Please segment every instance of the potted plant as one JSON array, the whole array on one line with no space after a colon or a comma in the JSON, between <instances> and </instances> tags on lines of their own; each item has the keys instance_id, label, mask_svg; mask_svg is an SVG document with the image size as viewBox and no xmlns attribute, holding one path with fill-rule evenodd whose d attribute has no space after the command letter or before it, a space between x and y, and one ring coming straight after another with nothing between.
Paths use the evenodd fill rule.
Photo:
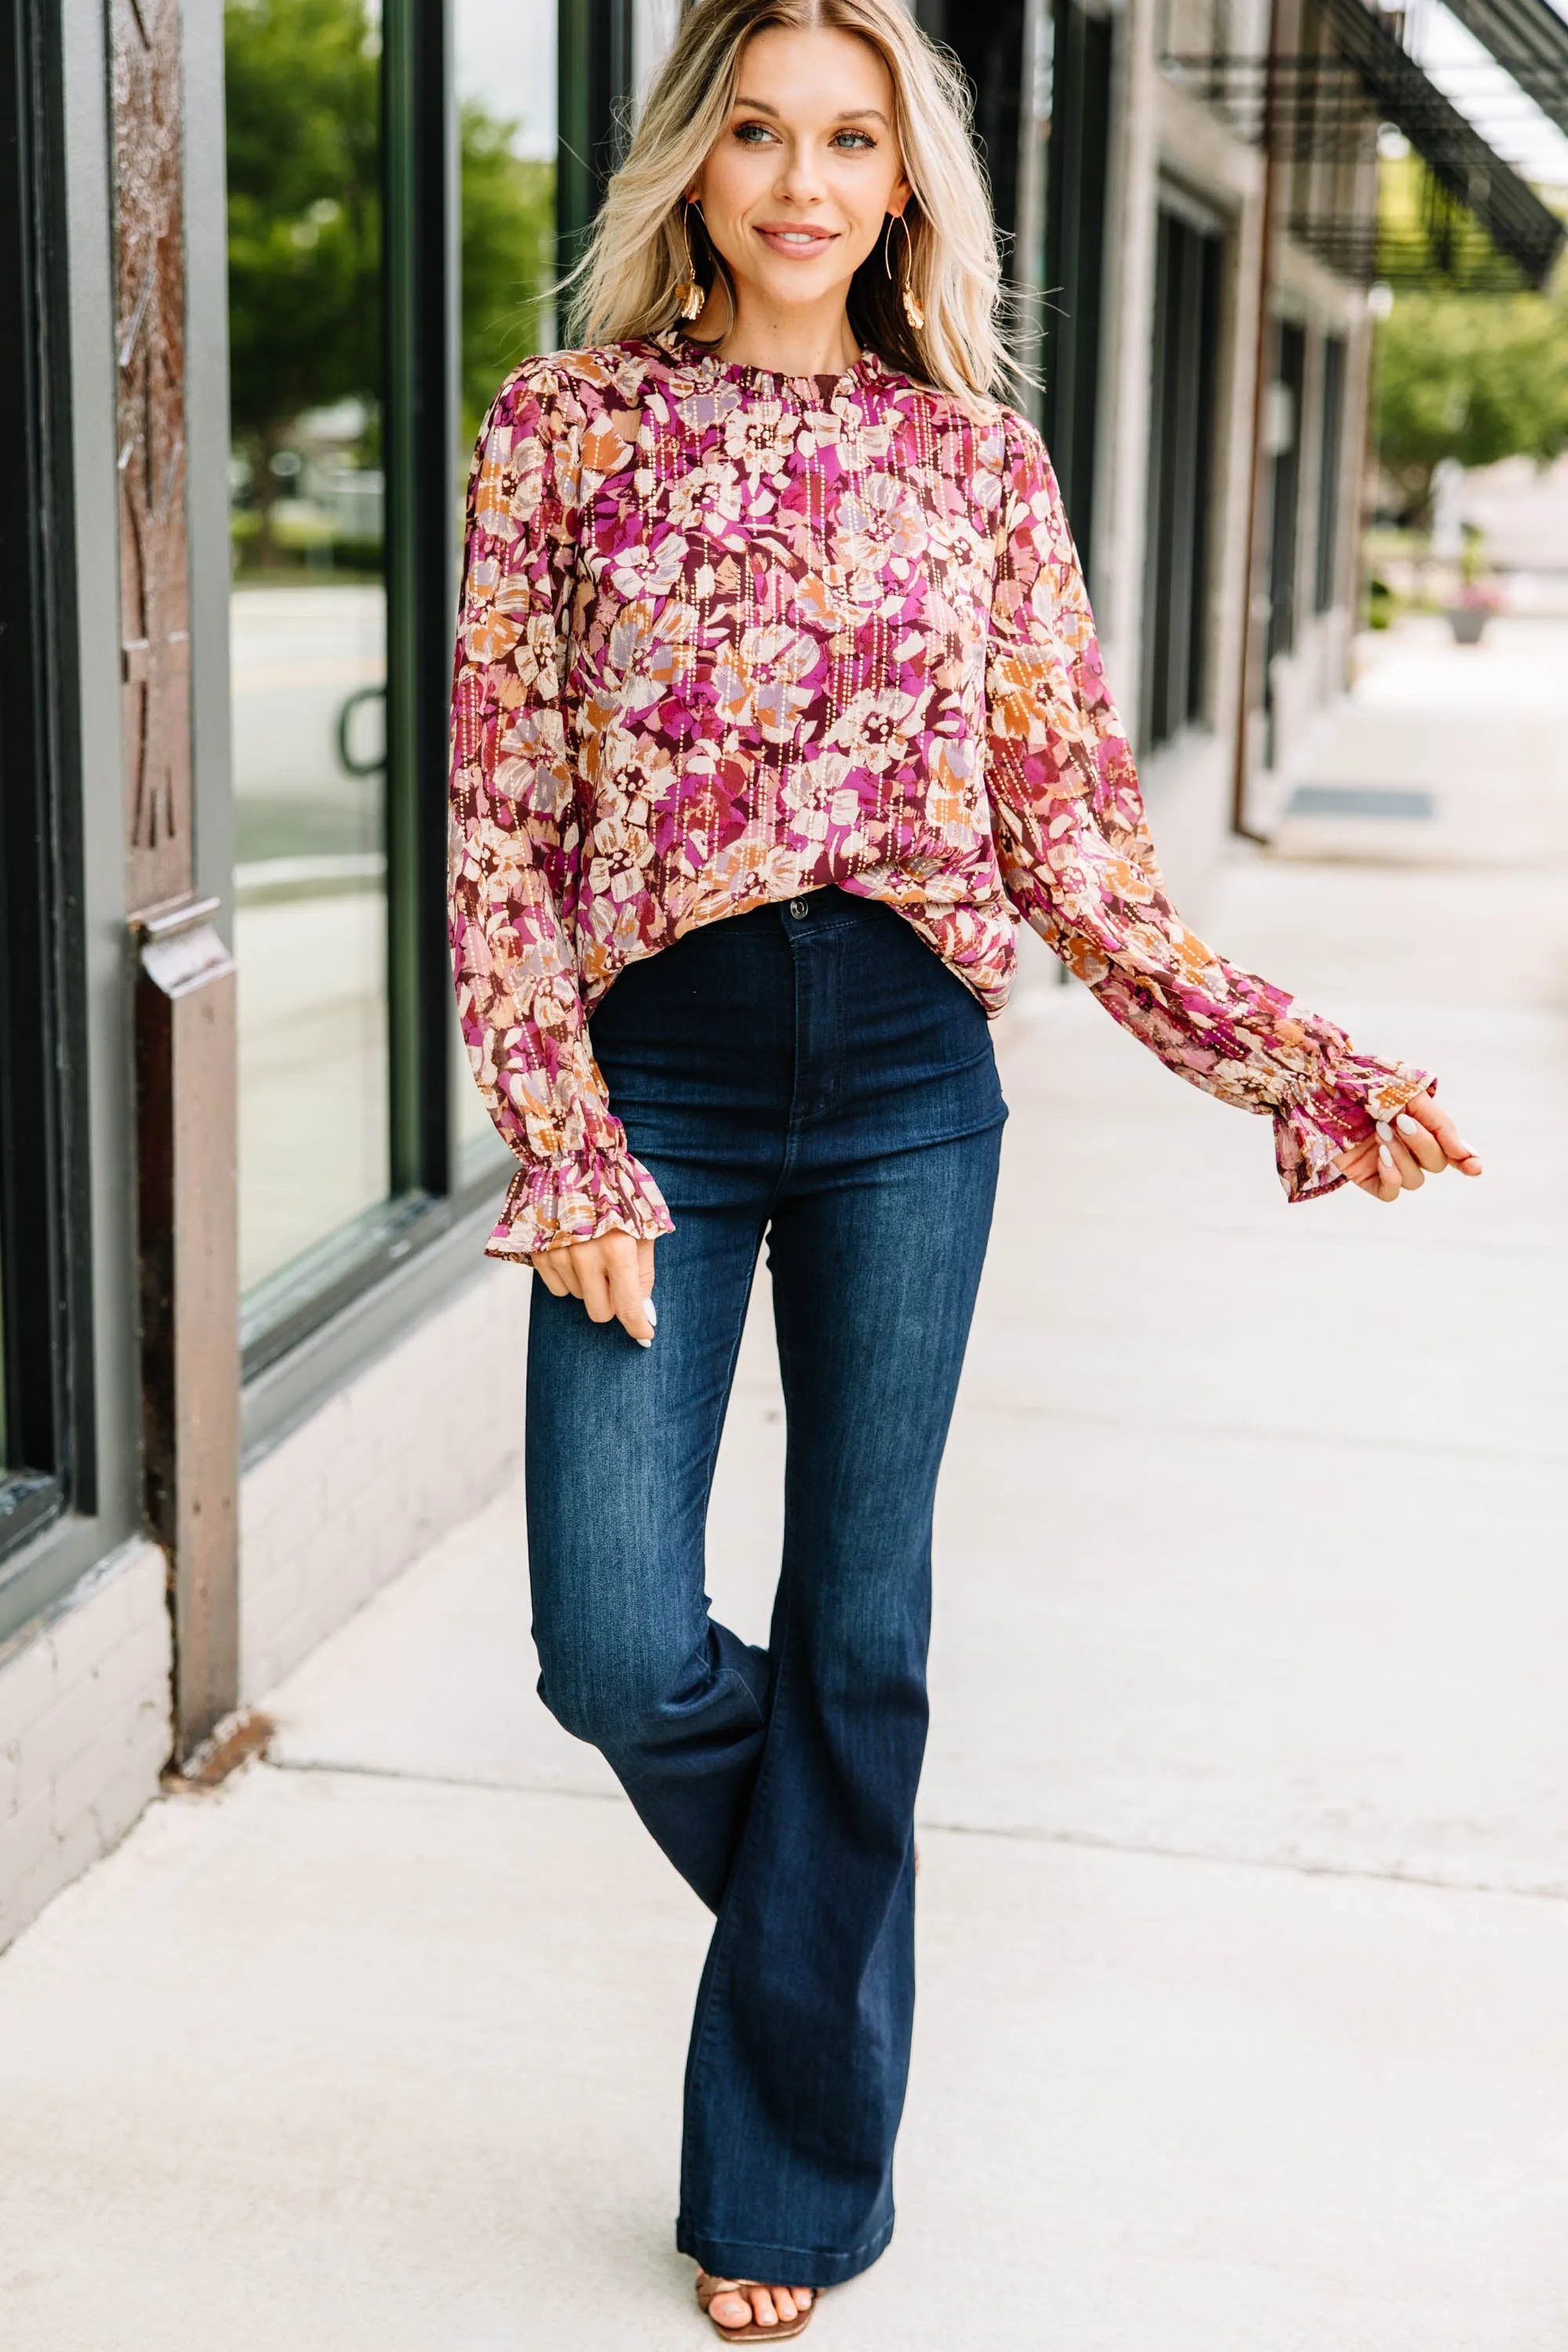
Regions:
<instances>
[{"instance_id":1,"label":"potted plant","mask_svg":"<svg viewBox=\"0 0 1568 2352\"><path fill-rule=\"evenodd\" d=\"M1486 574L1480 533L1467 526L1460 560L1460 579L1456 601L1444 607L1456 644L1472 646L1481 643L1487 621L1501 602L1497 583Z\"/></svg>"}]
</instances>

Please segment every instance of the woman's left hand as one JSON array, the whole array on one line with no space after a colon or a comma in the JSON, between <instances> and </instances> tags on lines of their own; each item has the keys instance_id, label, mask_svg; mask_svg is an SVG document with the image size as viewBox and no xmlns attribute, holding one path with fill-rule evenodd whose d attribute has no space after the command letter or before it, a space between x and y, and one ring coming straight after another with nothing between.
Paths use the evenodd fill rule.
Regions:
<instances>
[{"instance_id":1,"label":"woman's left hand","mask_svg":"<svg viewBox=\"0 0 1568 2352\"><path fill-rule=\"evenodd\" d=\"M1428 1174L1439 1173L1452 1164L1467 1176L1478 1177L1483 1172L1480 1160L1461 1139L1453 1121L1427 1090L1415 1097L1393 1121L1379 1121L1373 1135L1337 1157L1337 1166L1369 1195L1385 1203L1396 1200L1403 1191L1419 1189Z\"/></svg>"}]
</instances>

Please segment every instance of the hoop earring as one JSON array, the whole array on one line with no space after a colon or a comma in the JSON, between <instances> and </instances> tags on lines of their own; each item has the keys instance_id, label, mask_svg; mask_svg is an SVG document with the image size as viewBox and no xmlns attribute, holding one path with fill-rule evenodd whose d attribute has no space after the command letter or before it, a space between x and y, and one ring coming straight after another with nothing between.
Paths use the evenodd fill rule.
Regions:
<instances>
[{"instance_id":1,"label":"hoop earring","mask_svg":"<svg viewBox=\"0 0 1568 2352\"><path fill-rule=\"evenodd\" d=\"M910 262L912 256L912 239L903 215L889 215L884 236L884 260L885 269L890 283L892 276L890 266L890 236L895 220L903 225L906 242L905 260L900 291L901 304L907 321L913 331L920 332L925 326L924 309L910 282Z\"/></svg>"},{"instance_id":2,"label":"hoop earring","mask_svg":"<svg viewBox=\"0 0 1568 2352\"><path fill-rule=\"evenodd\" d=\"M686 273L684 278L676 285L675 293L678 318L684 321L692 321L699 316L704 305L705 293L697 278L689 229L690 202L686 200L682 221L682 232L686 253Z\"/></svg>"}]
</instances>

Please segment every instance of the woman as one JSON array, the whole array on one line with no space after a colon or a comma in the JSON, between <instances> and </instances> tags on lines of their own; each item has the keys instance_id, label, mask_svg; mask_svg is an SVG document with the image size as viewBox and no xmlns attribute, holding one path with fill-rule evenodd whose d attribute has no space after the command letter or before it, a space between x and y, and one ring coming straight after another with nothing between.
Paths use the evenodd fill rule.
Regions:
<instances>
[{"instance_id":1,"label":"woman","mask_svg":"<svg viewBox=\"0 0 1568 2352\"><path fill-rule=\"evenodd\" d=\"M894 0L701 0L686 17L597 225L581 311L591 348L528 362L500 393L475 460L455 700L453 932L460 1013L478 1080L520 1164L489 1252L533 1265L527 1423L528 1515L542 1695L567 1728L601 1747L663 1850L717 1916L688 2059L679 2245L698 2261L700 2303L729 2341L798 2335L820 2290L864 2270L886 2246L912 2013L913 1806L923 1744L931 1501L987 1234L1004 1111L986 1033L1013 973L1012 921L1029 920L1120 1020L1194 1084L1273 1119L1281 1176L1292 1200L1352 1182L1387 1202L1449 1162L1480 1172L1417 1070L1358 1055L1340 1031L1219 959L1183 927L1163 892L1048 462L1034 429L996 401L995 244L953 74ZM765 1653L710 1621L702 1581L708 1489L758 1252L766 1237L789 1427L784 1558Z\"/></svg>"}]
</instances>

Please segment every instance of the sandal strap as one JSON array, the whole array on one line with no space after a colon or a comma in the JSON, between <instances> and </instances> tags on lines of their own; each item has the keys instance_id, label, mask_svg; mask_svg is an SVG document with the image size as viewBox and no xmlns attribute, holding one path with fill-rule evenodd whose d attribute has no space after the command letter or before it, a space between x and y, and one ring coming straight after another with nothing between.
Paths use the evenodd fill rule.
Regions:
<instances>
[{"instance_id":1,"label":"sandal strap","mask_svg":"<svg viewBox=\"0 0 1568 2352\"><path fill-rule=\"evenodd\" d=\"M714 2277L701 2273L697 2280L696 2294L701 2309L706 2313L713 2300L722 2294L735 2292L745 2293L761 2283L751 2281Z\"/></svg>"},{"instance_id":2,"label":"sandal strap","mask_svg":"<svg viewBox=\"0 0 1568 2352\"><path fill-rule=\"evenodd\" d=\"M708 2314L712 2302L721 2295L731 2293L746 2294L765 2284L758 2281L720 2278L699 2273L696 2287L697 2299L703 2313ZM818 2290L807 2289L813 2300L807 2307L807 2315L815 2307ZM778 2331L775 2326L763 2331L769 2336L776 2336Z\"/></svg>"}]
</instances>

